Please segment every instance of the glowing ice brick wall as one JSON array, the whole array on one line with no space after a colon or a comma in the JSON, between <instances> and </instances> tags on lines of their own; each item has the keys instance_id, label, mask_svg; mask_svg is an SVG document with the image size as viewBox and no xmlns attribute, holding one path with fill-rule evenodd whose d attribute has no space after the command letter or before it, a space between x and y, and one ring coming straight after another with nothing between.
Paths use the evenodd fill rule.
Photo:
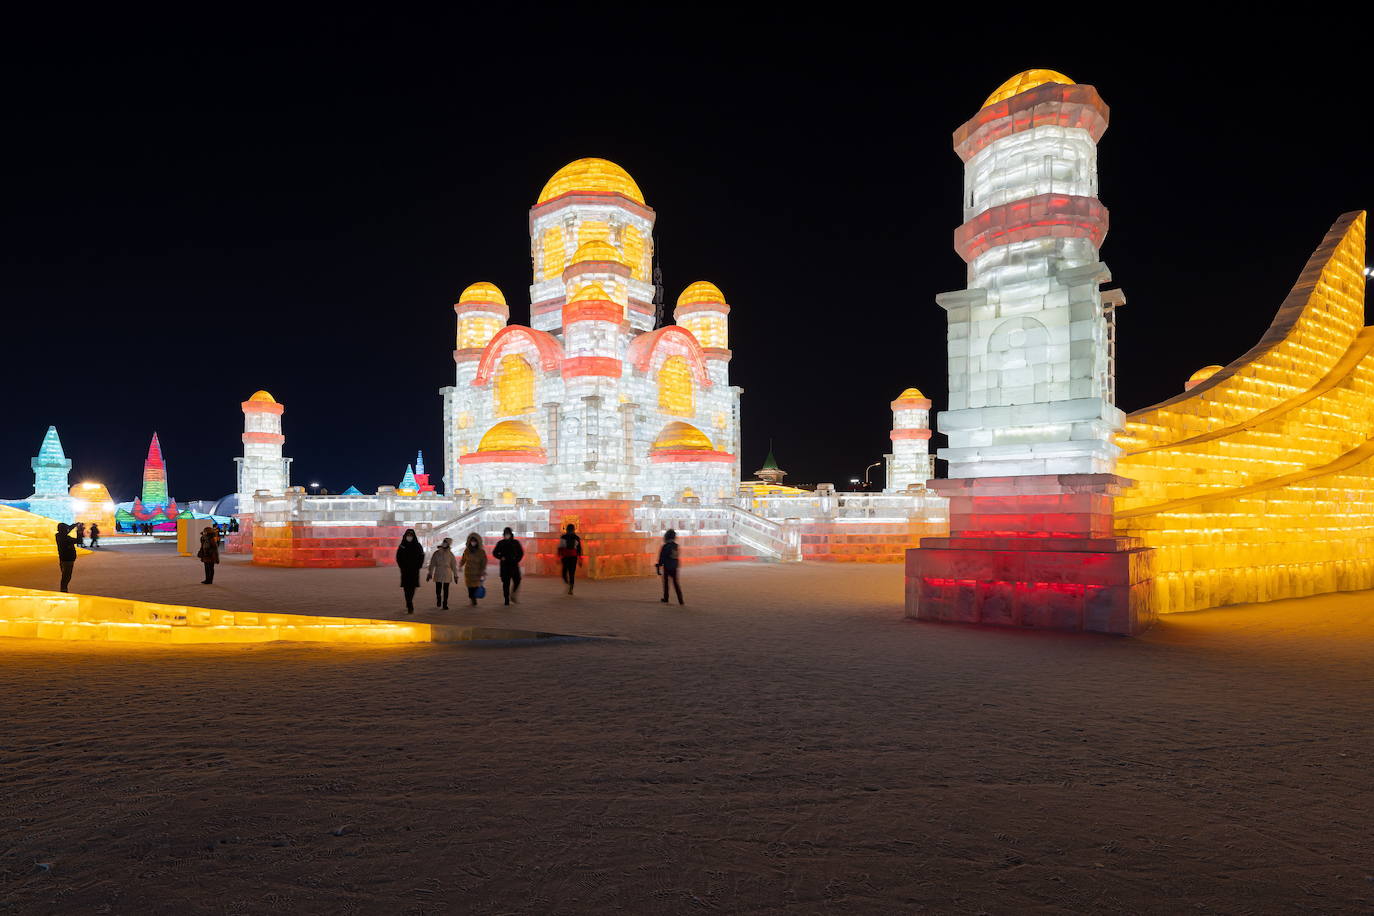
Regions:
<instances>
[{"instance_id":1,"label":"glowing ice brick wall","mask_svg":"<svg viewBox=\"0 0 1374 916\"><path fill-rule=\"evenodd\" d=\"M928 453L931 434L929 427L929 413L932 403L915 387L904 390L890 405L893 412L892 451L887 457L887 481L886 492L898 492L913 486L924 487L926 482L934 477L933 457Z\"/></svg>"},{"instance_id":2,"label":"glowing ice brick wall","mask_svg":"<svg viewBox=\"0 0 1374 916\"><path fill-rule=\"evenodd\" d=\"M253 496L256 492L262 490L274 495L281 495L289 485L290 458L283 457L284 437L282 430L282 416L285 408L268 391L260 390L240 405L244 415L243 456L235 459L237 466L237 487L239 511L243 516L254 512Z\"/></svg>"},{"instance_id":3,"label":"glowing ice brick wall","mask_svg":"<svg viewBox=\"0 0 1374 916\"><path fill-rule=\"evenodd\" d=\"M728 306L718 287L703 281L692 284L678 301L677 324L657 329L652 272L654 214L634 180L620 166L602 159L580 159L559 170L545 186L529 216L532 270L530 327L504 324L480 345L457 349L455 385L443 389L445 434L445 488L450 495L462 490L492 501L533 500L637 499L648 494L673 499L686 494L713 500L733 495L738 478L738 390L728 383ZM487 291L479 298L469 286L458 306L460 324L493 302L506 309L504 296L490 284L477 284ZM688 425L698 433L688 444L669 427L675 423Z\"/></svg>"},{"instance_id":4,"label":"glowing ice brick wall","mask_svg":"<svg viewBox=\"0 0 1374 916\"><path fill-rule=\"evenodd\" d=\"M97 524L102 535L112 534L116 531L115 512L115 505L108 490L103 484L88 481L74 485L69 489L75 521L85 523L88 527Z\"/></svg>"},{"instance_id":5,"label":"glowing ice brick wall","mask_svg":"<svg viewBox=\"0 0 1374 916\"><path fill-rule=\"evenodd\" d=\"M940 454L949 461L949 477L963 478L1111 472L1118 450L1110 438L1124 418L1110 403L1108 332L1099 285L1110 277L1097 252L1109 225L1107 210L1098 200L1096 143L1107 127L1108 109L1092 86L1075 84L1052 70L1020 74L992 95L978 114L955 133L955 148L965 165L964 222L955 232L955 248L968 264L968 288L936 298L948 313L950 401L939 422L950 443Z\"/></svg>"},{"instance_id":6,"label":"glowing ice brick wall","mask_svg":"<svg viewBox=\"0 0 1374 916\"><path fill-rule=\"evenodd\" d=\"M1116 533L1138 537L1156 549L1156 588L1160 611L1181 611L1374 586L1374 332L1364 325L1365 214L1360 212L1343 215L1327 233L1259 344L1231 364L1198 371L1184 393L1131 415L1117 440L1126 451L1119 473L1138 482L1116 500Z\"/></svg>"}]
</instances>

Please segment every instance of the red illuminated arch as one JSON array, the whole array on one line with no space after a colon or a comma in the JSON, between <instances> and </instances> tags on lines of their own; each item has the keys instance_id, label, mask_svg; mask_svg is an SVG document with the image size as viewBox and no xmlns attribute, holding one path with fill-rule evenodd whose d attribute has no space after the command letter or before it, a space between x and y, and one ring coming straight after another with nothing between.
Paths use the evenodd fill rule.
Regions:
<instances>
[{"instance_id":1,"label":"red illuminated arch","mask_svg":"<svg viewBox=\"0 0 1374 916\"><path fill-rule=\"evenodd\" d=\"M564 356L563 348L560 342L548 333L517 325L508 325L498 332L483 351L473 385L486 385L491 381L501 358L509 353L523 356L532 364L547 372L558 371Z\"/></svg>"},{"instance_id":2,"label":"red illuminated arch","mask_svg":"<svg viewBox=\"0 0 1374 916\"><path fill-rule=\"evenodd\" d=\"M670 356L683 356L692 368L697 383L703 387L708 387L712 384L707 371L704 351L694 335L681 326L669 325L654 331L639 335L631 343L628 350L628 358L637 370L644 373L656 372Z\"/></svg>"}]
</instances>

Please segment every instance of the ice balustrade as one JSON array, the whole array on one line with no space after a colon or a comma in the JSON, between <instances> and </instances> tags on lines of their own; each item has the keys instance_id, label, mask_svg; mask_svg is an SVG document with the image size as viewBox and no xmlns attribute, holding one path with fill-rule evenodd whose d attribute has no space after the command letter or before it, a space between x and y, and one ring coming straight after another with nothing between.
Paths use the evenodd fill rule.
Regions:
<instances>
[{"instance_id":1,"label":"ice balustrade","mask_svg":"<svg viewBox=\"0 0 1374 916\"><path fill-rule=\"evenodd\" d=\"M861 519L898 522L917 517L931 521L946 520L948 512L947 500L927 491L908 493L850 493L818 490L814 494L803 496L741 496L735 502L760 516L773 520L791 517L812 520Z\"/></svg>"}]
</instances>

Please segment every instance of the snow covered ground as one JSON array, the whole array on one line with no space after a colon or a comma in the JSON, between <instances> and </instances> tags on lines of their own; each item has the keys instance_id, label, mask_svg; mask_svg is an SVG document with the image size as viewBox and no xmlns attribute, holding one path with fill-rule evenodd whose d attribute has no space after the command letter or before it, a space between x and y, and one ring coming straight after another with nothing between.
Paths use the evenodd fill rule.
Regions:
<instances>
[{"instance_id":1,"label":"snow covered ground","mask_svg":"<svg viewBox=\"0 0 1374 916\"><path fill-rule=\"evenodd\" d=\"M420 601L420 617L617 638L513 648L269 646L173 648L0 640L0 912L232 913L577 912L1187 912L1368 911L1374 904L1374 718L1374 600L1359 592L1169 617L1140 639L970 629L903 620L901 568L891 566L734 564L685 569L686 607L658 603L658 580L586 581L568 598L553 579L527 579L523 603L507 610L491 597L473 612L455 590L447 616ZM153 544L106 551L77 561L75 590L168 602L364 616L397 616L402 604L394 570L261 570L229 557L213 586L200 586L200 564ZM0 561L0 584L54 588L54 561Z\"/></svg>"}]
</instances>

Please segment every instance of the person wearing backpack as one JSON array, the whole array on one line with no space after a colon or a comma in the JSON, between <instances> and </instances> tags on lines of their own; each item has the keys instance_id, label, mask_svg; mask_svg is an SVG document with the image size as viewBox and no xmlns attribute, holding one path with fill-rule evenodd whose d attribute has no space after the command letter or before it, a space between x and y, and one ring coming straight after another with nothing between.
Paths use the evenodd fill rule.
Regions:
<instances>
[{"instance_id":1,"label":"person wearing backpack","mask_svg":"<svg viewBox=\"0 0 1374 916\"><path fill-rule=\"evenodd\" d=\"M678 572L680 563L679 556L679 547L676 541L676 531L669 528L664 535L664 540L659 552L658 561L655 566L656 570L663 578L663 592L662 603L669 603L669 583L670 577L680 606L685 603L679 581Z\"/></svg>"},{"instance_id":2,"label":"person wearing backpack","mask_svg":"<svg viewBox=\"0 0 1374 916\"><path fill-rule=\"evenodd\" d=\"M575 532L575 525L570 523L566 525L564 534L560 536L558 544L558 554L562 567L562 579L568 586L568 595L573 594L578 560L582 555L582 543L580 538Z\"/></svg>"},{"instance_id":3,"label":"person wearing backpack","mask_svg":"<svg viewBox=\"0 0 1374 916\"><path fill-rule=\"evenodd\" d=\"M499 562L499 574L502 584L505 605L509 605L513 602L518 603L518 592L522 579L520 563L524 555L523 545L513 536L513 529L507 526L503 532L503 537L493 548L492 554Z\"/></svg>"}]
</instances>

